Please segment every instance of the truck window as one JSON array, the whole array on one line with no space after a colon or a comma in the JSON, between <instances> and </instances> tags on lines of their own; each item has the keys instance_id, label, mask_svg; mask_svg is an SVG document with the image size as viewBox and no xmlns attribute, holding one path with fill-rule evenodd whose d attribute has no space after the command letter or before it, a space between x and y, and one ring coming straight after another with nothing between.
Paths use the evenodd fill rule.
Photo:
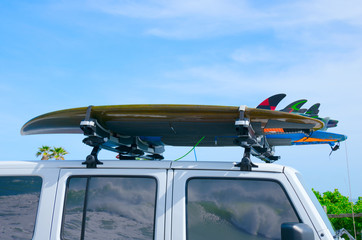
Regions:
<instances>
[{"instance_id":1,"label":"truck window","mask_svg":"<svg viewBox=\"0 0 362 240\"><path fill-rule=\"evenodd\" d=\"M149 177L103 177L93 176L91 177L71 177L68 181L62 229L62 239L125 239L154 239L154 229L156 198L156 194L157 186L156 179Z\"/></svg>"},{"instance_id":2,"label":"truck window","mask_svg":"<svg viewBox=\"0 0 362 240\"><path fill-rule=\"evenodd\" d=\"M1 176L0 181L0 239L4 240L11 239L32 239L36 218L42 183L42 178L38 176Z\"/></svg>"},{"instance_id":3,"label":"truck window","mask_svg":"<svg viewBox=\"0 0 362 240\"><path fill-rule=\"evenodd\" d=\"M214 240L226 239L231 240L235 239L254 240L281 239L281 224L287 222L301 222L281 185L277 181L265 180L213 178L193 178L188 181L187 188L187 240L199 240L203 239Z\"/></svg>"}]
</instances>

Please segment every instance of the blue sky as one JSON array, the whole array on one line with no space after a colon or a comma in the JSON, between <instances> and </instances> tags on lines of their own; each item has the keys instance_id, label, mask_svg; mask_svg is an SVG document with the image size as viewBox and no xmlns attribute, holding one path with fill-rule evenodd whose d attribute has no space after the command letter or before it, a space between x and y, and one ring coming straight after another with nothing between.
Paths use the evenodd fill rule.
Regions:
<instances>
[{"instance_id":1,"label":"blue sky","mask_svg":"<svg viewBox=\"0 0 362 240\"><path fill-rule=\"evenodd\" d=\"M13 160L34 159L37 148L42 145L62 146L70 152L67 159L84 159L91 149L83 144L81 135L54 135L20 136L20 128L28 120L43 113L68 108L96 105L159 103L229 105L245 105L253 107L269 96L282 92L288 95L279 106L283 107L294 100L303 98L310 99L306 106L321 102L320 115L340 120L339 126L331 131L348 135L347 146L343 142L341 149L329 156L329 146L309 146L281 147L276 149L276 154L283 156L279 163L294 167L302 173L309 185L322 192L338 188L343 194L348 195L348 181L346 160L348 156L352 188L352 197L362 196L362 166L359 141L362 135L360 124L361 117L362 55L362 10L360 1L315 0L311 1L264 1L223 0L143 1L89 0L69 1L13 1L0 1L0 98L2 109L0 121L2 131L0 160ZM197 148L198 160L221 160L238 161L243 153L239 148L204 149ZM168 147L165 156L169 159L174 159L184 154L189 149ZM114 154L101 152L100 158L114 158ZM192 154L187 159L194 159Z\"/></svg>"}]
</instances>

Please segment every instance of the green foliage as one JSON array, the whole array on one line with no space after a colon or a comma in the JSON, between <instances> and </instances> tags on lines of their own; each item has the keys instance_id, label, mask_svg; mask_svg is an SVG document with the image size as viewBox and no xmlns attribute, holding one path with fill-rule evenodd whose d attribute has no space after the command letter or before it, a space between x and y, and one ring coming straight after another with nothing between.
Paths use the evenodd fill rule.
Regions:
<instances>
[{"instance_id":1,"label":"green foliage","mask_svg":"<svg viewBox=\"0 0 362 240\"><path fill-rule=\"evenodd\" d=\"M38 148L38 152L36 153L36 157L42 156L41 160L49 160L47 159L51 158L51 154L50 152L51 148L49 146L43 145L43 146Z\"/></svg>"},{"instance_id":2,"label":"green foliage","mask_svg":"<svg viewBox=\"0 0 362 240\"><path fill-rule=\"evenodd\" d=\"M51 149L52 156L57 160L64 160L64 155L68 154L68 152L64 149L61 147L53 147L53 149Z\"/></svg>"},{"instance_id":3,"label":"green foliage","mask_svg":"<svg viewBox=\"0 0 362 240\"><path fill-rule=\"evenodd\" d=\"M344 196L336 189L332 192L328 191L322 195L317 191L313 190L313 191L322 206L327 206L327 214L341 214L352 213L352 204L353 206L353 210L355 214L362 213L362 197L359 197L357 203L350 202L348 197ZM346 217L344 218L330 218L331 221L335 229L338 230L344 227L348 231L354 236L353 222L351 217ZM362 217L357 217L359 218L355 218L355 222L357 235L360 235L362 228ZM357 239L360 239L361 236L357 236Z\"/></svg>"},{"instance_id":4,"label":"green foliage","mask_svg":"<svg viewBox=\"0 0 362 240\"><path fill-rule=\"evenodd\" d=\"M69 153L63 148L61 147L56 147L50 148L49 146L43 145L43 146L38 148L38 152L36 153L36 157L42 156L41 160L48 160L53 158L57 160L64 160L64 156Z\"/></svg>"}]
</instances>

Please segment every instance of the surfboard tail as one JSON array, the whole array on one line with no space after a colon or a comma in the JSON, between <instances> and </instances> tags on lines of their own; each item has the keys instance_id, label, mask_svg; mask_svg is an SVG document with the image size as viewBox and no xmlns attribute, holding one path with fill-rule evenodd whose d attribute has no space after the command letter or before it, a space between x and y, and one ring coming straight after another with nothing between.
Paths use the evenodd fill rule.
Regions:
<instances>
[{"instance_id":1,"label":"surfboard tail","mask_svg":"<svg viewBox=\"0 0 362 240\"><path fill-rule=\"evenodd\" d=\"M255 108L269 110L275 111L276 107L280 102L280 101L286 97L286 94L282 94L277 94L270 97L266 99Z\"/></svg>"}]
</instances>

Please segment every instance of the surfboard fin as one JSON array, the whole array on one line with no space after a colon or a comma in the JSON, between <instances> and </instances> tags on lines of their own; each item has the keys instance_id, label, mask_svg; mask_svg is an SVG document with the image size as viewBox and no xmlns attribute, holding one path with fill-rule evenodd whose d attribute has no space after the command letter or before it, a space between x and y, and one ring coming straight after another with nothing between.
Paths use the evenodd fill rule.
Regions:
<instances>
[{"instance_id":1,"label":"surfboard fin","mask_svg":"<svg viewBox=\"0 0 362 240\"><path fill-rule=\"evenodd\" d=\"M305 113L306 115L311 116L318 116L319 111L320 103L317 103L315 104L308 109Z\"/></svg>"},{"instance_id":2,"label":"surfboard fin","mask_svg":"<svg viewBox=\"0 0 362 240\"><path fill-rule=\"evenodd\" d=\"M337 120L329 119L327 123L327 128L329 128L336 127L339 121Z\"/></svg>"},{"instance_id":3,"label":"surfboard fin","mask_svg":"<svg viewBox=\"0 0 362 240\"><path fill-rule=\"evenodd\" d=\"M302 100L298 100L293 102L287 106L284 109L278 110L283 112L294 113L299 112L300 108L308 101L305 99L300 99Z\"/></svg>"},{"instance_id":4,"label":"surfboard fin","mask_svg":"<svg viewBox=\"0 0 362 240\"><path fill-rule=\"evenodd\" d=\"M286 94L282 94L277 94L270 97L266 99L255 108L262 109L270 110L274 111L276 108L276 107L280 102L280 101L286 97Z\"/></svg>"}]
</instances>

